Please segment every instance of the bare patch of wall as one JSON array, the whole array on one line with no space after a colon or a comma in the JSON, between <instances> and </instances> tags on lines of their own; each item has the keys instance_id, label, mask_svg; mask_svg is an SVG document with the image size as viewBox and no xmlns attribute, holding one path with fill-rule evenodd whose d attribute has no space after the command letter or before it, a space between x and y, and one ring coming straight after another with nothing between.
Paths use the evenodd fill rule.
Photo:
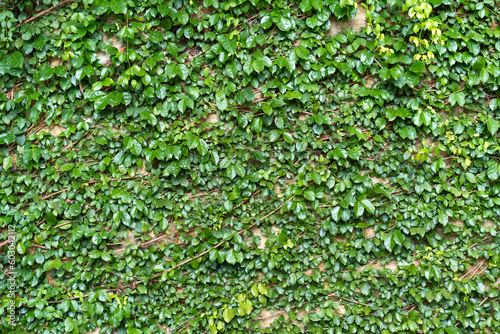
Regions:
<instances>
[{"instance_id":1,"label":"bare patch of wall","mask_svg":"<svg viewBox=\"0 0 500 334\"><path fill-rule=\"evenodd\" d=\"M254 234L252 235L257 236L260 238L260 242L257 246L257 248L262 250L266 248L265 247L266 240L269 238L265 235L264 235L261 229L261 228L257 227L253 227L250 231ZM272 226L271 229L271 231L275 233L272 234L277 234L279 231L278 227Z\"/></svg>"},{"instance_id":2,"label":"bare patch of wall","mask_svg":"<svg viewBox=\"0 0 500 334\"><path fill-rule=\"evenodd\" d=\"M359 32L363 30L367 26L366 13L366 9L363 7L358 5L357 10L357 14L354 19L349 19L345 22L342 22L333 18L330 19L331 26L328 34L334 36L340 33L342 33L342 29L346 29L348 32L352 28L355 32Z\"/></svg>"}]
</instances>

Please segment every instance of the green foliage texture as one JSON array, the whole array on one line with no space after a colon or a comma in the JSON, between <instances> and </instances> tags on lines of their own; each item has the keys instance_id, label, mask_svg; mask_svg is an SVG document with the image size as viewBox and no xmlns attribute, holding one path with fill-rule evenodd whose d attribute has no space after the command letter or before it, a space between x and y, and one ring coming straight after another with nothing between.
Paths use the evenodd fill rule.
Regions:
<instances>
[{"instance_id":1,"label":"green foliage texture","mask_svg":"<svg viewBox=\"0 0 500 334\"><path fill-rule=\"evenodd\" d=\"M500 117L500 54L499 3L492 0L428 0L432 7L430 19L438 22L444 43L427 47L436 57L425 62L413 59L421 51L410 42L417 19L408 17L400 0L362 2L327 0L166 0L0 1L0 240L8 240L8 224L16 227L16 319L20 333L83 333L99 328L101 333L473 333L500 333L499 271L500 175L498 130ZM364 30L328 35L332 19L347 22L366 9L372 24L378 24L393 55L379 55L375 35ZM2 241L0 321L5 332L16 331L8 323L7 243Z\"/></svg>"}]
</instances>

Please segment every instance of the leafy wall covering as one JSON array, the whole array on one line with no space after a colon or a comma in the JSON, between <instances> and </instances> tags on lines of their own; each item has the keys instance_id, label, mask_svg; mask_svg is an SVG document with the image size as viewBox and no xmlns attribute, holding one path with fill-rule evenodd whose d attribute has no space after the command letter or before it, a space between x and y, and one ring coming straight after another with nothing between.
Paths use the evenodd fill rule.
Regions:
<instances>
[{"instance_id":1,"label":"leafy wall covering","mask_svg":"<svg viewBox=\"0 0 500 334\"><path fill-rule=\"evenodd\" d=\"M8 315L10 276L16 278L16 327L20 333L302 333L500 333L499 262L500 186L499 182L500 52L499 3L492 0L430 0L430 17L441 29L440 43L417 47L415 38L430 39L430 31L413 28L420 20L410 16L402 0L355 2L350 1L178 0L63 0L2 0L0 15L0 207L2 258L0 319L5 332L13 331ZM345 30L333 37L328 33L338 21L348 22L362 11L370 25L359 32ZM8 225L16 226L16 270L7 272ZM415 60L413 56L430 50L435 58Z\"/></svg>"}]
</instances>

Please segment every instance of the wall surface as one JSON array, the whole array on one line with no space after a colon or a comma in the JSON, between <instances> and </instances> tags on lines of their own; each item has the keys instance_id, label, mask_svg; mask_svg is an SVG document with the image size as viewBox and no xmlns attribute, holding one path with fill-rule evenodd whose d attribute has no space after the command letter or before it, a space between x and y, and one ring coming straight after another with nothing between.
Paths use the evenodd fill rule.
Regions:
<instances>
[{"instance_id":1,"label":"wall surface","mask_svg":"<svg viewBox=\"0 0 500 334\"><path fill-rule=\"evenodd\" d=\"M500 331L499 270L500 177L499 142L500 29L498 23L499 2L433 0L408 2L409 8L401 1L280 1L232 0L176 1L74 0L20 1L0 5L0 251L2 255L0 327L14 333L281 333L496 333Z\"/></svg>"}]
</instances>

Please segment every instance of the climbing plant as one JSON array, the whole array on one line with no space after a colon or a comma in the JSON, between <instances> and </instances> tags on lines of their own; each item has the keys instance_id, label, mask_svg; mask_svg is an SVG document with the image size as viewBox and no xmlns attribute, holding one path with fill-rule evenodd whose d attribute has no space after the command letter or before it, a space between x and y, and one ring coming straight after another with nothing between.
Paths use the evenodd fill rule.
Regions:
<instances>
[{"instance_id":1,"label":"climbing plant","mask_svg":"<svg viewBox=\"0 0 500 334\"><path fill-rule=\"evenodd\" d=\"M499 126L500 42L499 3L492 0L366 1L177 0L173 1L85 0L0 0L0 217L2 258L0 320L5 332L34 333L234 333L494 333L500 331L499 270L500 175L498 130ZM366 14L370 27L331 34L333 25L346 24ZM7 255L12 243L16 253L13 271ZM8 294L15 279L15 299ZM10 313L11 300L15 305L15 314Z\"/></svg>"}]
</instances>

